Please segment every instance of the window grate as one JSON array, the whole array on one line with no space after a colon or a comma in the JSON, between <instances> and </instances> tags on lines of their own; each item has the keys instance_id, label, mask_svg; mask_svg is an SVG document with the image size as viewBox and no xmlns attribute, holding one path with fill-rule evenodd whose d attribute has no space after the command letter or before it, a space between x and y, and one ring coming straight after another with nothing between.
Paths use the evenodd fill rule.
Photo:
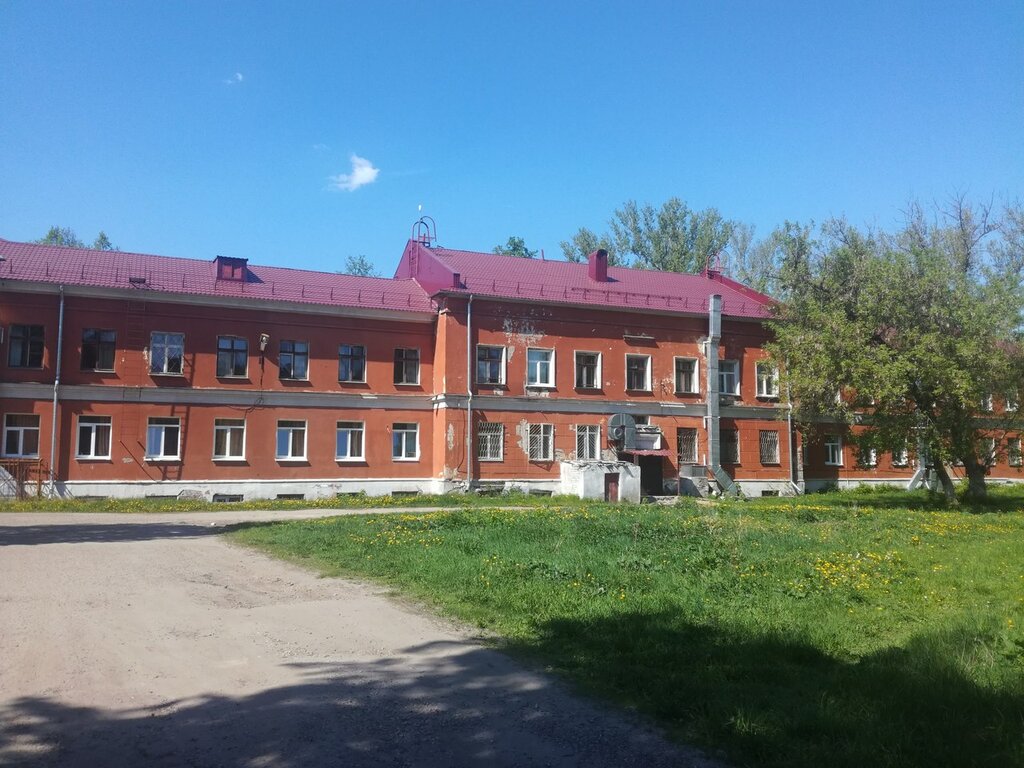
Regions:
<instances>
[{"instance_id":1,"label":"window grate","mask_svg":"<svg viewBox=\"0 0 1024 768\"><path fill-rule=\"evenodd\" d=\"M503 457L503 424L491 422L480 422L477 426L477 433L478 459L490 461L501 461Z\"/></svg>"},{"instance_id":2,"label":"window grate","mask_svg":"<svg viewBox=\"0 0 1024 768\"><path fill-rule=\"evenodd\" d=\"M698 438L696 428L678 428L677 433L678 455L680 464L697 464Z\"/></svg>"},{"instance_id":3,"label":"window grate","mask_svg":"<svg viewBox=\"0 0 1024 768\"><path fill-rule=\"evenodd\" d=\"M578 425L576 428L576 456L577 460L597 460L599 457L599 443L600 427L597 425Z\"/></svg>"},{"instance_id":4,"label":"window grate","mask_svg":"<svg viewBox=\"0 0 1024 768\"><path fill-rule=\"evenodd\" d=\"M760 433L760 460L762 464L780 464L780 447L779 432L772 430L762 430Z\"/></svg>"}]
</instances>

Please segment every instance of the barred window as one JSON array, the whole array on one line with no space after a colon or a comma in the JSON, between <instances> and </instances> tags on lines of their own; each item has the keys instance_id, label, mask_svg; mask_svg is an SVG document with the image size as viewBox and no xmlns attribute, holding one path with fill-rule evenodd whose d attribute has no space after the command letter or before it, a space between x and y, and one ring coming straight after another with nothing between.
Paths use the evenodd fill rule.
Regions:
<instances>
[{"instance_id":1,"label":"barred window","mask_svg":"<svg viewBox=\"0 0 1024 768\"><path fill-rule=\"evenodd\" d=\"M698 432L696 428L678 428L677 433L678 455L680 464L697 464L698 442Z\"/></svg>"},{"instance_id":2,"label":"barred window","mask_svg":"<svg viewBox=\"0 0 1024 768\"><path fill-rule=\"evenodd\" d=\"M491 422L480 422L477 426L477 451L478 459L484 461L503 461L503 424Z\"/></svg>"},{"instance_id":3,"label":"barred window","mask_svg":"<svg viewBox=\"0 0 1024 768\"><path fill-rule=\"evenodd\" d=\"M184 334L178 333L152 332L151 336L150 353L150 372L154 374L165 374L176 375L182 373Z\"/></svg>"},{"instance_id":4,"label":"barred window","mask_svg":"<svg viewBox=\"0 0 1024 768\"><path fill-rule=\"evenodd\" d=\"M596 460L600 458L600 425L577 425L576 430L576 456L577 460Z\"/></svg>"},{"instance_id":5,"label":"barred window","mask_svg":"<svg viewBox=\"0 0 1024 768\"><path fill-rule=\"evenodd\" d=\"M739 437L738 430L734 429L722 429L720 432L721 450L721 464L739 464Z\"/></svg>"},{"instance_id":6,"label":"barred window","mask_svg":"<svg viewBox=\"0 0 1024 768\"><path fill-rule=\"evenodd\" d=\"M1007 441L1007 446L1008 462L1010 466L1019 467L1024 463L1024 458L1022 455L1021 438L1012 438Z\"/></svg>"},{"instance_id":7,"label":"barred window","mask_svg":"<svg viewBox=\"0 0 1024 768\"><path fill-rule=\"evenodd\" d=\"M549 424L531 424L529 427L529 460L534 461L551 461L553 458L553 425Z\"/></svg>"},{"instance_id":8,"label":"barred window","mask_svg":"<svg viewBox=\"0 0 1024 768\"><path fill-rule=\"evenodd\" d=\"M780 445L779 432L774 430L762 430L760 433L760 460L761 464L765 465L780 464Z\"/></svg>"}]
</instances>

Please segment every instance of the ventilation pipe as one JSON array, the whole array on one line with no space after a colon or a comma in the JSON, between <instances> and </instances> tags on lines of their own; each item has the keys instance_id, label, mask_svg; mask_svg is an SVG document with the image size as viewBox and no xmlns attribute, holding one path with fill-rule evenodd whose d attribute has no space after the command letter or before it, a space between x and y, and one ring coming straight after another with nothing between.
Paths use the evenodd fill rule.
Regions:
<instances>
[{"instance_id":1,"label":"ventilation pipe","mask_svg":"<svg viewBox=\"0 0 1024 768\"><path fill-rule=\"evenodd\" d=\"M59 288L59 311L56 354L55 375L53 387L49 473L50 497L56 496L56 479L55 466L56 454L57 422L59 402L58 403L62 361L63 333L65 301L64 287L62 284Z\"/></svg>"},{"instance_id":2,"label":"ventilation pipe","mask_svg":"<svg viewBox=\"0 0 1024 768\"><path fill-rule=\"evenodd\" d=\"M707 344L707 411L706 424L709 468L724 492L732 494L737 493L737 486L721 466L719 369L719 347L721 336L721 317L722 299L721 295L715 294L709 297L709 332Z\"/></svg>"}]
</instances>

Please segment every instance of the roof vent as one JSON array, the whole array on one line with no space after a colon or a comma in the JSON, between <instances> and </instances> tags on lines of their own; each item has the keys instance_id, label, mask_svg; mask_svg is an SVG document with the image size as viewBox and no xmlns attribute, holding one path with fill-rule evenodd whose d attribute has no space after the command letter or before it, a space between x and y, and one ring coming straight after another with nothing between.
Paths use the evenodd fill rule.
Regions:
<instances>
[{"instance_id":1,"label":"roof vent","mask_svg":"<svg viewBox=\"0 0 1024 768\"><path fill-rule=\"evenodd\" d=\"M145 285L147 282L147 278L142 276L129 276L128 281L131 285Z\"/></svg>"},{"instance_id":2,"label":"roof vent","mask_svg":"<svg viewBox=\"0 0 1024 768\"><path fill-rule=\"evenodd\" d=\"M216 279L230 281L245 282L247 274L247 259L217 255L214 260L216 265Z\"/></svg>"},{"instance_id":3,"label":"roof vent","mask_svg":"<svg viewBox=\"0 0 1024 768\"><path fill-rule=\"evenodd\" d=\"M588 275L591 280L602 282L608 282L607 270L608 268L608 254L606 250L602 249L598 249L588 255Z\"/></svg>"}]
</instances>

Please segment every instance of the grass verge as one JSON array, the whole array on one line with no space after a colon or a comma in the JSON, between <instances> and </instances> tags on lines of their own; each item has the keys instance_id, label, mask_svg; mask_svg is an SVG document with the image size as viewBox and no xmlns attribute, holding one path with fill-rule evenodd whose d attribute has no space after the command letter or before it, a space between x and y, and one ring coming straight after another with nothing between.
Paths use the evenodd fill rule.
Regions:
<instances>
[{"instance_id":1,"label":"grass verge","mask_svg":"<svg viewBox=\"0 0 1024 768\"><path fill-rule=\"evenodd\" d=\"M948 511L932 508L926 496L852 493L701 506L689 502L672 507L548 503L524 510L458 509L444 512L351 517L252 526L231 534L238 540L305 563L327 575L356 575L394 586L445 613L499 634L503 648L564 676L587 691L648 714L682 741L723 749L735 763L765 766L1023 766L1024 750L1024 512ZM996 509L1024 509L1024 494L1009 491L999 494Z\"/></svg>"}]
</instances>

